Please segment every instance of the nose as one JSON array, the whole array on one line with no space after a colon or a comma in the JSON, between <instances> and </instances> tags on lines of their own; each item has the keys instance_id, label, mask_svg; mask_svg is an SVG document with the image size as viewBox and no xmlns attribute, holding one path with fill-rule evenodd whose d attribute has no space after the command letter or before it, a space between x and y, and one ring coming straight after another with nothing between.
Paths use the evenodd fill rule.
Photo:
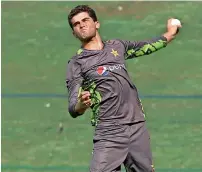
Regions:
<instances>
[{"instance_id":1,"label":"nose","mask_svg":"<svg viewBox=\"0 0 202 172\"><path fill-rule=\"evenodd\" d=\"M85 23L83 22L80 23L80 28L81 28L85 27Z\"/></svg>"}]
</instances>

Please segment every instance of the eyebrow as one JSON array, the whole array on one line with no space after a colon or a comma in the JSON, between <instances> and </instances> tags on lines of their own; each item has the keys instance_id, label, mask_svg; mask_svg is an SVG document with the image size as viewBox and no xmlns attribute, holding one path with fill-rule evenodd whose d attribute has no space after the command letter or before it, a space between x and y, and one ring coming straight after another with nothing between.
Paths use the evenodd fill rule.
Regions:
<instances>
[{"instance_id":1,"label":"eyebrow","mask_svg":"<svg viewBox=\"0 0 202 172\"><path fill-rule=\"evenodd\" d=\"M81 20L91 19L90 18L90 17L86 17Z\"/></svg>"},{"instance_id":2,"label":"eyebrow","mask_svg":"<svg viewBox=\"0 0 202 172\"><path fill-rule=\"evenodd\" d=\"M87 19L90 19L90 17L86 17L81 20L82 21L83 21ZM73 23L73 27L74 26L79 23L79 21L75 21L77 22Z\"/></svg>"}]
</instances>

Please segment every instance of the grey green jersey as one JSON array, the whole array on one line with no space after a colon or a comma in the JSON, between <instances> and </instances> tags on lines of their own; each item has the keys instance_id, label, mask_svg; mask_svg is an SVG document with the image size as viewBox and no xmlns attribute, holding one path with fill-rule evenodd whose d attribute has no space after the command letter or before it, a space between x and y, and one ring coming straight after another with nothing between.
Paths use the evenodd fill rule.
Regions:
<instances>
[{"instance_id":1,"label":"grey green jersey","mask_svg":"<svg viewBox=\"0 0 202 172\"><path fill-rule=\"evenodd\" d=\"M101 50L92 50L80 49L74 57L69 61L67 69L67 76L66 81L69 94L69 112L73 118L81 115L75 112L75 106L78 100L78 96L82 90L86 90L90 91L91 95L92 105L91 107L92 111L91 121L92 125L109 125L118 123L119 124L136 123L134 122L144 121L144 114L140 100L138 94L137 89L131 80L128 74L125 62L125 60L133 58L144 55L150 54L166 46L167 45L167 41L165 37L162 36L148 41L136 41L112 40L104 42L104 48Z\"/></svg>"}]
</instances>

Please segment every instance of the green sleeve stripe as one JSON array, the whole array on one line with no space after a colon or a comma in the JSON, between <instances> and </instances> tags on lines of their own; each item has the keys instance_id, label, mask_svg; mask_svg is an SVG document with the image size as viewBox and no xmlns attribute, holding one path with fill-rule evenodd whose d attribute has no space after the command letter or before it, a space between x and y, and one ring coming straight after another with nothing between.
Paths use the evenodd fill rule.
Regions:
<instances>
[{"instance_id":1,"label":"green sleeve stripe","mask_svg":"<svg viewBox=\"0 0 202 172\"><path fill-rule=\"evenodd\" d=\"M84 81L82 85L82 90L87 91L89 91L90 92L92 105L91 106L92 111L91 118L91 122L92 126L96 126L97 125L99 121L99 117L100 103L102 99L101 95L96 89L97 86L96 85L94 81L92 80L87 80L89 79L85 80Z\"/></svg>"},{"instance_id":2,"label":"green sleeve stripe","mask_svg":"<svg viewBox=\"0 0 202 172\"><path fill-rule=\"evenodd\" d=\"M149 44L156 50L153 51L157 51L158 50L153 44Z\"/></svg>"},{"instance_id":3,"label":"green sleeve stripe","mask_svg":"<svg viewBox=\"0 0 202 172\"><path fill-rule=\"evenodd\" d=\"M133 49L128 50L127 53L126 59L131 59L129 58L137 57L150 54L166 46L166 41L160 40L159 41L149 44L145 44L144 46L137 50Z\"/></svg>"},{"instance_id":4,"label":"green sleeve stripe","mask_svg":"<svg viewBox=\"0 0 202 172\"><path fill-rule=\"evenodd\" d=\"M151 44L157 49L157 50L162 48L166 46L167 44L167 42L162 40L160 40Z\"/></svg>"},{"instance_id":5,"label":"green sleeve stripe","mask_svg":"<svg viewBox=\"0 0 202 172\"><path fill-rule=\"evenodd\" d=\"M131 49L127 51L127 55L131 56L134 52L135 54L135 50L133 49Z\"/></svg>"}]
</instances>

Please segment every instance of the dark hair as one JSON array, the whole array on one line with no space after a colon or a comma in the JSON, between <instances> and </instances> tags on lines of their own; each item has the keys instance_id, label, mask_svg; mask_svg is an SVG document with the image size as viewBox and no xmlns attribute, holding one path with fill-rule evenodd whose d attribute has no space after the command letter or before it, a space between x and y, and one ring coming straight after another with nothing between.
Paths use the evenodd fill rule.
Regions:
<instances>
[{"instance_id":1,"label":"dark hair","mask_svg":"<svg viewBox=\"0 0 202 172\"><path fill-rule=\"evenodd\" d=\"M93 21L97 21L97 17L95 11L87 5L79 5L77 6L71 10L68 16L68 21L71 28L73 29L73 24L72 26L71 20L74 16L82 12L87 12L89 15L93 20Z\"/></svg>"}]
</instances>

